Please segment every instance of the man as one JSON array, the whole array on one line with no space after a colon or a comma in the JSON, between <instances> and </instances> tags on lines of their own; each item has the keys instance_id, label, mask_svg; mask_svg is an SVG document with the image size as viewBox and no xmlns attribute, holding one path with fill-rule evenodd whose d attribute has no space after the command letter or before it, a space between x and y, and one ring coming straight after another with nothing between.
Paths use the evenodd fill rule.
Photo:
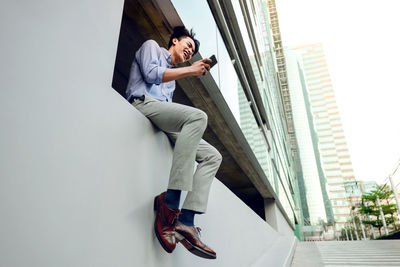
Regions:
<instances>
[{"instance_id":1,"label":"man","mask_svg":"<svg viewBox=\"0 0 400 267\"><path fill-rule=\"evenodd\" d=\"M136 53L131 69L129 81L126 92L128 101L155 125L167 134L175 144L174 148L172 165L169 178L168 190L155 197L154 206L156 213L156 219L154 225L155 233L162 247L170 254L175 248L177 242L181 242L189 251L198 256L211 259L216 259L216 252L203 243L199 237L200 228L194 226L194 215L205 213L211 184L222 160L220 153L213 147L201 138L207 126L207 115L201 110L180 104L172 103L172 98L175 87L175 80L189 76L199 77L207 74L210 68L208 64L209 59L203 59L195 62L191 66L176 68L176 64L188 61L198 52L200 42L194 38L193 32L182 26L175 27L169 41L168 50L160 47L154 40L145 41ZM181 210L179 210L181 190L188 192ZM194 164L195 159L199 164L193 176Z\"/></svg>"}]
</instances>

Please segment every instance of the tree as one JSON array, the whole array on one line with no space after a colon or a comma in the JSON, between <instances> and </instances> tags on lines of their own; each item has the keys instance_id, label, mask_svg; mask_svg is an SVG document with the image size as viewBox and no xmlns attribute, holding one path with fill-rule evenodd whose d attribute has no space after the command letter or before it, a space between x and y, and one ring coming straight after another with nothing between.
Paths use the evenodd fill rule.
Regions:
<instances>
[{"instance_id":1,"label":"tree","mask_svg":"<svg viewBox=\"0 0 400 267\"><path fill-rule=\"evenodd\" d=\"M383 226L383 221L380 212L377 199L380 198L381 204L382 209L385 219L387 225L393 224L394 228L397 230L395 222L395 218L393 215L396 211L396 204L389 204L392 197L393 192L387 184L380 186L376 186L376 190L374 190L362 196L362 205L358 207L358 212L364 215L367 215L367 219L361 221L365 224L378 228L380 235L382 234L381 229ZM385 216L390 214L390 217Z\"/></svg>"}]
</instances>

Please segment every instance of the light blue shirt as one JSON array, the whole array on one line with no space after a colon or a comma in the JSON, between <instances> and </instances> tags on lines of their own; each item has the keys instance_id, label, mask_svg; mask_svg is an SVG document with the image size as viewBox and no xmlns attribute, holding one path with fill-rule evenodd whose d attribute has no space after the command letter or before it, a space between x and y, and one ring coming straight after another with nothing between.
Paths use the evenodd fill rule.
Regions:
<instances>
[{"instance_id":1,"label":"light blue shirt","mask_svg":"<svg viewBox=\"0 0 400 267\"><path fill-rule=\"evenodd\" d=\"M174 68L175 66L170 64L171 60L171 53L166 49L161 47L153 40L148 40L142 44L142 45L136 53L131 67L129 80L126 92L126 98L134 97L149 96L163 102L172 102L172 98L175 87L175 81L173 81L162 83L162 78L167 68Z\"/></svg>"}]
</instances>

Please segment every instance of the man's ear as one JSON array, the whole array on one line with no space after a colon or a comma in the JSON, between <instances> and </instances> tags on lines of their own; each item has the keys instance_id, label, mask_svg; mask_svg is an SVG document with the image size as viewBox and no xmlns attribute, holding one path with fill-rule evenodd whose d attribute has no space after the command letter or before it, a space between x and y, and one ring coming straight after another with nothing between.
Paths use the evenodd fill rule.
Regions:
<instances>
[{"instance_id":1,"label":"man's ear","mask_svg":"<svg viewBox=\"0 0 400 267\"><path fill-rule=\"evenodd\" d=\"M176 38L173 38L172 40L172 44L175 45L180 41Z\"/></svg>"}]
</instances>

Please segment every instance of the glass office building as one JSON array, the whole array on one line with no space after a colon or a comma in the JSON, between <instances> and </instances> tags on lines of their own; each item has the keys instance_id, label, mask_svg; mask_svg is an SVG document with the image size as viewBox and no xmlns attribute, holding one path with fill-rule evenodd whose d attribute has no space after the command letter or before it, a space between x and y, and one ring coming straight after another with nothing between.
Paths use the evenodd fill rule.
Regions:
<instances>
[{"instance_id":1,"label":"glass office building","mask_svg":"<svg viewBox=\"0 0 400 267\"><path fill-rule=\"evenodd\" d=\"M328 225L332 220L336 225L336 229L341 230L350 215L350 204L346 194L344 183L355 181L352 165L334 93L322 44L308 45L290 48L286 50L287 58L291 62L289 82L293 90L295 106L306 110L308 116L296 119L297 128L307 137L303 140L309 140L310 144L303 144L301 160L305 178L310 214L310 218L323 218L324 209ZM311 156L306 150L314 150L315 157ZM306 130L307 121L310 127ZM310 160L314 163L309 165ZM297 92L294 91L297 86Z\"/></svg>"},{"instance_id":2,"label":"glass office building","mask_svg":"<svg viewBox=\"0 0 400 267\"><path fill-rule=\"evenodd\" d=\"M324 181L326 177L320 172L321 166L320 160L315 152L315 139L313 139L314 133L312 125L312 119L309 108L306 101L308 96L303 87L302 77L302 73L298 63L301 59L295 51L286 49L285 53L288 71L288 77L290 86L292 103L293 115L294 124L298 141L300 163L302 167L302 171L304 183L304 193L307 200L307 206L303 209L308 211L308 217L305 217L305 225L317 225L321 220L325 222L328 221L326 200L327 196L325 187L326 183L321 183L321 180ZM325 188L325 195L322 193Z\"/></svg>"}]
</instances>

